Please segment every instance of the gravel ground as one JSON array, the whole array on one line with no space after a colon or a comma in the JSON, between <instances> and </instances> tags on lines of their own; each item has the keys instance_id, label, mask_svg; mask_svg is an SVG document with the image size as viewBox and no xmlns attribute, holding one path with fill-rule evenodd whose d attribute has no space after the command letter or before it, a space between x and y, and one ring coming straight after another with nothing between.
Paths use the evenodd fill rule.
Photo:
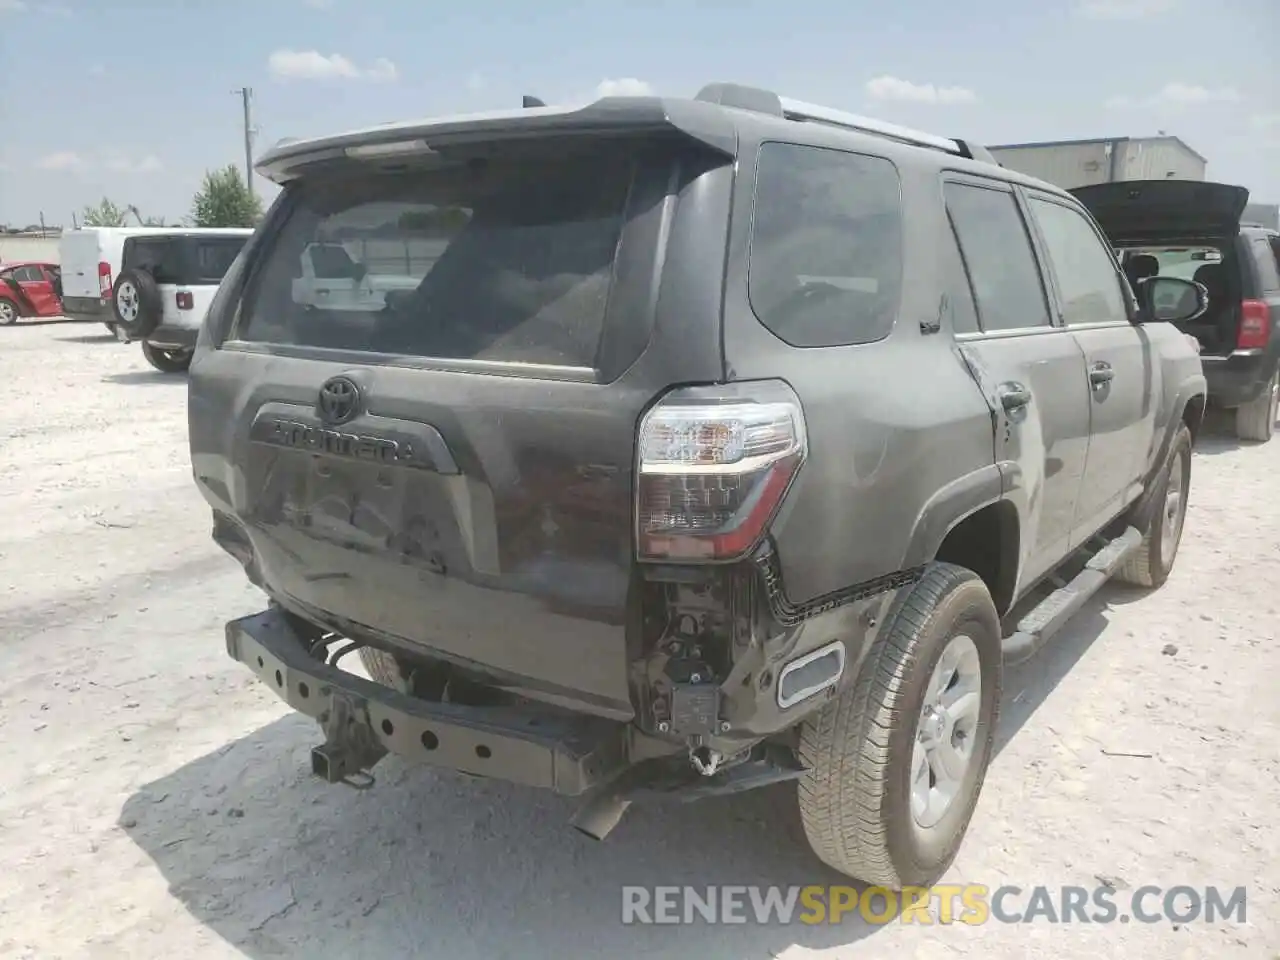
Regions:
<instances>
[{"instance_id":1,"label":"gravel ground","mask_svg":"<svg viewBox=\"0 0 1280 960\"><path fill-rule=\"evenodd\" d=\"M1062 958L1279 957L1280 680L1280 554L1280 442L1244 449L1221 435L1206 436L1194 460L1191 509L1177 568L1166 587L1152 595L1110 588L1039 658L1008 676L1000 745L973 826L949 880L989 884L1115 886L1119 897L1143 884L1248 887L1247 923L889 925L623 927L621 885L833 883L798 841L783 789L663 810L634 809L604 845L568 830L569 803L543 794L385 761L372 792L325 786L309 778L306 753L319 737L224 654L222 621L260 608L261 597L210 541L208 513L191 484L185 441L185 379L152 373L135 346L116 345L98 326L29 323L0 331L0 381L8 385L0 441L0 864L0 958L366 958L639 957Z\"/></svg>"}]
</instances>

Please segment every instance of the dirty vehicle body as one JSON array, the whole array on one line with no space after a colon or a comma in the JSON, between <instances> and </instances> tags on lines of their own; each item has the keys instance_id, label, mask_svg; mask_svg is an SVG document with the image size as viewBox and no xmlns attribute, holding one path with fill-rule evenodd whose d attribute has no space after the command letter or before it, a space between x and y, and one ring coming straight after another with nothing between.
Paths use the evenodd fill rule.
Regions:
<instances>
[{"instance_id":1,"label":"dirty vehicle body","mask_svg":"<svg viewBox=\"0 0 1280 960\"><path fill-rule=\"evenodd\" d=\"M120 258L121 269L111 288L112 330L121 342L140 341L144 357L155 369L168 373L183 372L189 367L200 327L221 281L253 232L246 228L195 228L164 231L155 228L124 237Z\"/></svg>"},{"instance_id":2,"label":"dirty vehicle body","mask_svg":"<svg viewBox=\"0 0 1280 960\"><path fill-rule=\"evenodd\" d=\"M1138 305L1102 235L1067 193L970 157L982 150L730 85L711 85L696 99L605 98L579 110L543 108L366 131L275 148L258 168L285 188L211 306L190 371L189 424L194 479L213 512L213 537L272 599L266 611L227 624L228 652L325 731L312 767L323 779L364 785L385 753L582 797L576 827L602 838L630 803L686 799L795 779L807 835L822 860L867 882L924 883L945 871L963 838L992 748L1003 656L1027 657L1112 574L1158 586L1174 561L1206 387L1189 339ZM371 312L319 309L292 296L303 251L334 236L367 240L374 274L403 270L421 281ZM358 649L373 681L339 669Z\"/></svg>"},{"instance_id":3,"label":"dirty vehicle body","mask_svg":"<svg viewBox=\"0 0 1280 960\"><path fill-rule=\"evenodd\" d=\"M1237 437L1262 443L1272 438L1280 408L1280 235L1273 229L1241 222L1250 196L1243 186L1201 181L1159 180L1107 183L1074 189L1072 193L1089 209L1119 251L1130 279L1145 275L1185 277L1206 286L1209 308L1200 316L1179 326L1199 341L1210 404L1234 411Z\"/></svg>"},{"instance_id":4,"label":"dirty vehicle body","mask_svg":"<svg viewBox=\"0 0 1280 960\"><path fill-rule=\"evenodd\" d=\"M39 318L60 316L63 312L61 293L61 274L58 265L53 263L32 261L14 261L0 264L0 325L12 325L22 318Z\"/></svg>"}]
</instances>

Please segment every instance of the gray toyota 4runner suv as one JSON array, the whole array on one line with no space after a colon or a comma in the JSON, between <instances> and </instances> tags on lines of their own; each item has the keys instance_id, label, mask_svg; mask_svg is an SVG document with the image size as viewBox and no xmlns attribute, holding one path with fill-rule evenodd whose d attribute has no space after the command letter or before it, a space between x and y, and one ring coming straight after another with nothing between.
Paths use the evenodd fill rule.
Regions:
<instances>
[{"instance_id":1,"label":"gray toyota 4runner suv","mask_svg":"<svg viewBox=\"0 0 1280 960\"><path fill-rule=\"evenodd\" d=\"M203 326L190 370L189 425L194 479L213 510L213 535L271 600L264 612L227 623L228 653L324 730L311 767L322 779L365 787L385 753L581 798L574 826L601 839L631 803L681 800L795 780L804 829L819 858L852 877L893 887L930 883L948 868L966 832L992 752L1004 662L1030 655L1111 576L1158 587L1175 561L1206 388L1195 346L1172 325L1204 311L1204 290L1186 279L1161 278L1130 288L1096 223L1068 193L998 167L984 149L732 85L712 84L693 99L605 98L579 109L541 108L379 128L277 146L258 165L284 191L227 276ZM297 292L303 251L340 242L382 291L326 307ZM337 665L358 649L372 681Z\"/></svg>"}]
</instances>

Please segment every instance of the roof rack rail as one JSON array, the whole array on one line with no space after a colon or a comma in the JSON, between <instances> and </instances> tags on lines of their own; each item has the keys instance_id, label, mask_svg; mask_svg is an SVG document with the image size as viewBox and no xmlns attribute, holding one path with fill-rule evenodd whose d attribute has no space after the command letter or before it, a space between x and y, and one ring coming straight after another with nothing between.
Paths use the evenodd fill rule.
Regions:
<instances>
[{"instance_id":1,"label":"roof rack rail","mask_svg":"<svg viewBox=\"0 0 1280 960\"><path fill-rule=\"evenodd\" d=\"M772 91L730 83L713 83L706 86L697 94L696 99L763 113L803 122L815 122L879 136L902 143L935 149L965 158L1000 165L987 148L964 140L949 138L839 110L780 96Z\"/></svg>"}]
</instances>

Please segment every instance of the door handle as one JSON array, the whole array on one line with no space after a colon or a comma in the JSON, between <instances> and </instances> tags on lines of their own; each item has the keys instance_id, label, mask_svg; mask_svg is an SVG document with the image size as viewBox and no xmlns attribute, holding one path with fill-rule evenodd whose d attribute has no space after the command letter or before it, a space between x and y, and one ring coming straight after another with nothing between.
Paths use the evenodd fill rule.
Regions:
<instances>
[{"instance_id":1,"label":"door handle","mask_svg":"<svg viewBox=\"0 0 1280 960\"><path fill-rule=\"evenodd\" d=\"M1026 387L1019 383L1009 382L1000 385L997 389L997 394L1003 409L1008 413L1025 407L1030 403L1032 398L1031 393Z\"/></svg>"},{"instance_id":2,"label":"door handle","mask_svg":"<svg viewBox=\"0 0 1280 960\"><path fill-rule=\"evenodd\" d=\"M1111 382L1114 377L1114 370L1110 365L1104 362L1097 362L1089 369L1089 379L1092 386L1096 389L1100 388Z\"/></svg>"}]
</instances>

